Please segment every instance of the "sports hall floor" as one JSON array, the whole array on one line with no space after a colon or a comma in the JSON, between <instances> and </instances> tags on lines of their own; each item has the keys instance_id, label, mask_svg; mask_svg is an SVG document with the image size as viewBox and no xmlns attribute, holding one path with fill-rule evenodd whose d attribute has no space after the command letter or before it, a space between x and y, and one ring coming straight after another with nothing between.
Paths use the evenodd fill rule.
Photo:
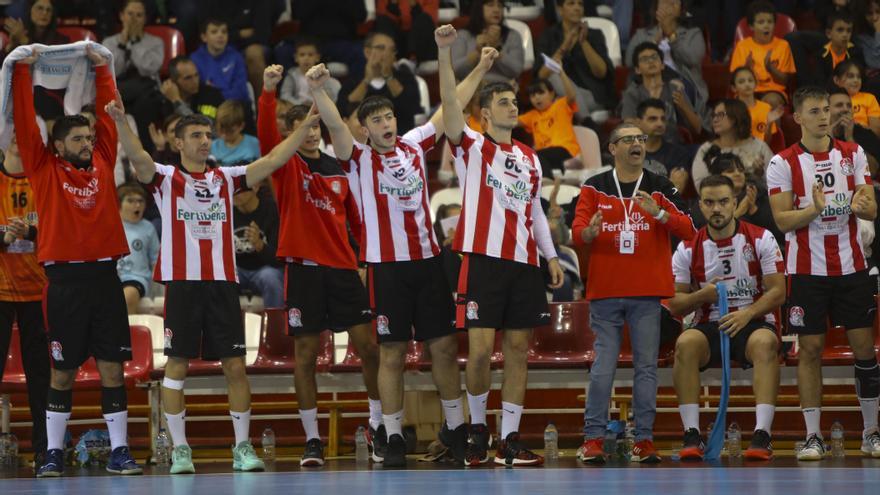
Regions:
<instances>
[{"instance_id":1,"label":"sports hall floor","mask_svg":"<svg viewBox=\"0 0 880 495\"><path fill-rule=\"evenodd\" d=\"M283 461L270 465L267 473L232 473L229 461L197 463L198 475L167 476L167 469L147 468L143 477L125 477L110 475L97 468L91 469L69 468L65 478L34 480L30 468L23 468L18 471L0 471L0 494L102 495L107 494L142 495L218 495L228 493L262 495L430 495L502 494L506 495L569 494L750 495L779 494L793 495L816 494L831 495L880 494L880 459L864 459L852 450L845 460L827 460L817 463L800 463L791 457L781 457L769 463L683 464L666 459L662 464L653 466L610 462L606 467L583 466L572 457L565 457L553 465L537 468L508 469L500 466L471 469L417 462L410 457L410 470L391 470L359 466L351 459L331 460L321 469L301 470L296 462Z\"/></svg>"}]
</instances>

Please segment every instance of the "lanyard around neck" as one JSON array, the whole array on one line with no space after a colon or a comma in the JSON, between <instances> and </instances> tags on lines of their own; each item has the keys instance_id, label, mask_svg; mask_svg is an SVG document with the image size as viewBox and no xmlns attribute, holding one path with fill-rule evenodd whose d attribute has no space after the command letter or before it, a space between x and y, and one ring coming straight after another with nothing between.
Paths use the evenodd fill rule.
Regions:
<instances>
[{"instance_id":1,"label":"lanyard around neck","mask_svg":"<svg viewBox=\"0 0 880 495\"><path fill-rule=\"evenodd\" d=\"M624 214L625 231L631 231L630 222L630 214L634 200L639 190L639 187L644 175L643 171L640 175L636 183L628 206L626 202L625 203L616 169L614 169L612 173L619 197L624 209Z\"/></svg>"}]
</instances>

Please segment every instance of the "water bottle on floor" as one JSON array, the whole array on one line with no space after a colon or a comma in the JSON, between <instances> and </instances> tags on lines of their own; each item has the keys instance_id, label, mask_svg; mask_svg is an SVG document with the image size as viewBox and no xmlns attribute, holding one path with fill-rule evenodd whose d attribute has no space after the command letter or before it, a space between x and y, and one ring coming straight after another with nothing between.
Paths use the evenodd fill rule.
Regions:
<instances>
[{"instance_id":1,"label":"water bottle on floor","mask_svg":"<svg viewBox=\"0 0 880 495\"><path fill-rule=\"evenodd\" d=\"M728 428L727 435L728 444L727 447L729 459L737 459L741 457L741 446L742 436L740 428L736 422L732 422Z\"/></svg>"},{"instance_id":2,"label":"water bottle on floor","mask_svg":"<svg viewBox=\"0 0 880 495\"><path fill-rule=\"evenodd\" d=\"M358 464L366 464L369 459L369 455L365 428L362 426L358 426L355 435L355 459Z\"/></svg>"},{"instance_id":3,"label":"water bottle on floor","mask_svg":"<svg viewBox=\"0 0 880 495\"><path fill-rule=\"evenodd\" d=\"M551 421L544 431L544 456L546 461L556 461L559 459L558 442L558 431L554 423Z\"/></svg>"},{"instance_id":4,"label":"water bottle on floor","mask_svg":"<svg viewBox=\"0 0 880 495\"><path fill-rule=\"evenodd\" d=\"M275 450L276 448L276 440L274 431L270 427L266 427L263 431L262 436L261 443L263 451L263 459L267 461L274 461L276 454Z\"/></svg>"},{"instance_id":5,"label":"water bottle on floor","mask_svg":"<svg viewBox=\"0 0 880 495\"><path fill-rule=\"evenodd\" d=\"M635 428L633 420L628 420L625 427L624 440L624 460L629 461L631 458L635 443L635 437L634 430Z\"/></svg>"},{"instance_id":6,"label":"water bottle on floor","mask_svg":"<svg viewBox=\"0 0 880 495\"><path fill-rule=\"evenodd\" d=\"M841 459L845 457L844 434L844 430L842 425L839 421L835 421L832 426L831 431L831 457Z\"/></svg>"},{"instance_id":7,"label":"water bottle on floor","mask_svg":"<svg viewBox=\"0 0 880 495\"><path fill-rule=\"evenodd\" d=\"M156 444L155 460L157 466L166 466L170 465L171 440L168 434L164 428L160 428L156 438L155 446Z\"/></svg>"}]
</instances>

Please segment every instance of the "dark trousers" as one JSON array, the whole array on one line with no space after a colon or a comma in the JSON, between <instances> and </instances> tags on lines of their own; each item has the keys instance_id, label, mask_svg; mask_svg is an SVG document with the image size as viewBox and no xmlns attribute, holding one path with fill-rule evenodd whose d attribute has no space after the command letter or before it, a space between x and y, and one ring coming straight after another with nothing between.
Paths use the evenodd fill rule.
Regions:
<instances>
[{"instance_id":1,"label":"dark trousers","mask_svg":"<svg viewBox=\"0 0 880 495\"><path fill-rule=\"evenodd\" d=\"M564 172L564 162L572 157L570 153L563 147L550 147L535 151L541 163L543 176L547 178L553 178L553 169Z\"/></svg>"}]
</instances>

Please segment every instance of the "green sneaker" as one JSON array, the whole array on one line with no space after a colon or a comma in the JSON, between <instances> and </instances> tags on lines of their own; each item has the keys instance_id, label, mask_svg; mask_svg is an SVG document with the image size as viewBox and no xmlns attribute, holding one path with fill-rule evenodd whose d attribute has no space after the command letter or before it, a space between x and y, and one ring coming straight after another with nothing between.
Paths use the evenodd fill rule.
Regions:
<instances>
[{"instance_id":1,"label":"green sneaker","mask_svg":"<svg viewBox=\"0 0 880 495\"><path fill-rule=\"evenodd\" d=\"M265 468L265 464L257 455L252 445L249 441L243 441L232 449L233 455L233 469L237 471L263 471Z\"/></svg>"},{"instance_id":2,"label":"green sneaker","mask_svg":"<svg viewBox=\"0 0 880 495\"><path fill-rule=\"evenodd\" d=\"M174 447L172 453L172 465L170 469L170 474L183 474L185 473L194 474L195 472L194 466L192 460L192 453L191 448L187 445L181 445Z\"/></svg>"}]
</instances>

